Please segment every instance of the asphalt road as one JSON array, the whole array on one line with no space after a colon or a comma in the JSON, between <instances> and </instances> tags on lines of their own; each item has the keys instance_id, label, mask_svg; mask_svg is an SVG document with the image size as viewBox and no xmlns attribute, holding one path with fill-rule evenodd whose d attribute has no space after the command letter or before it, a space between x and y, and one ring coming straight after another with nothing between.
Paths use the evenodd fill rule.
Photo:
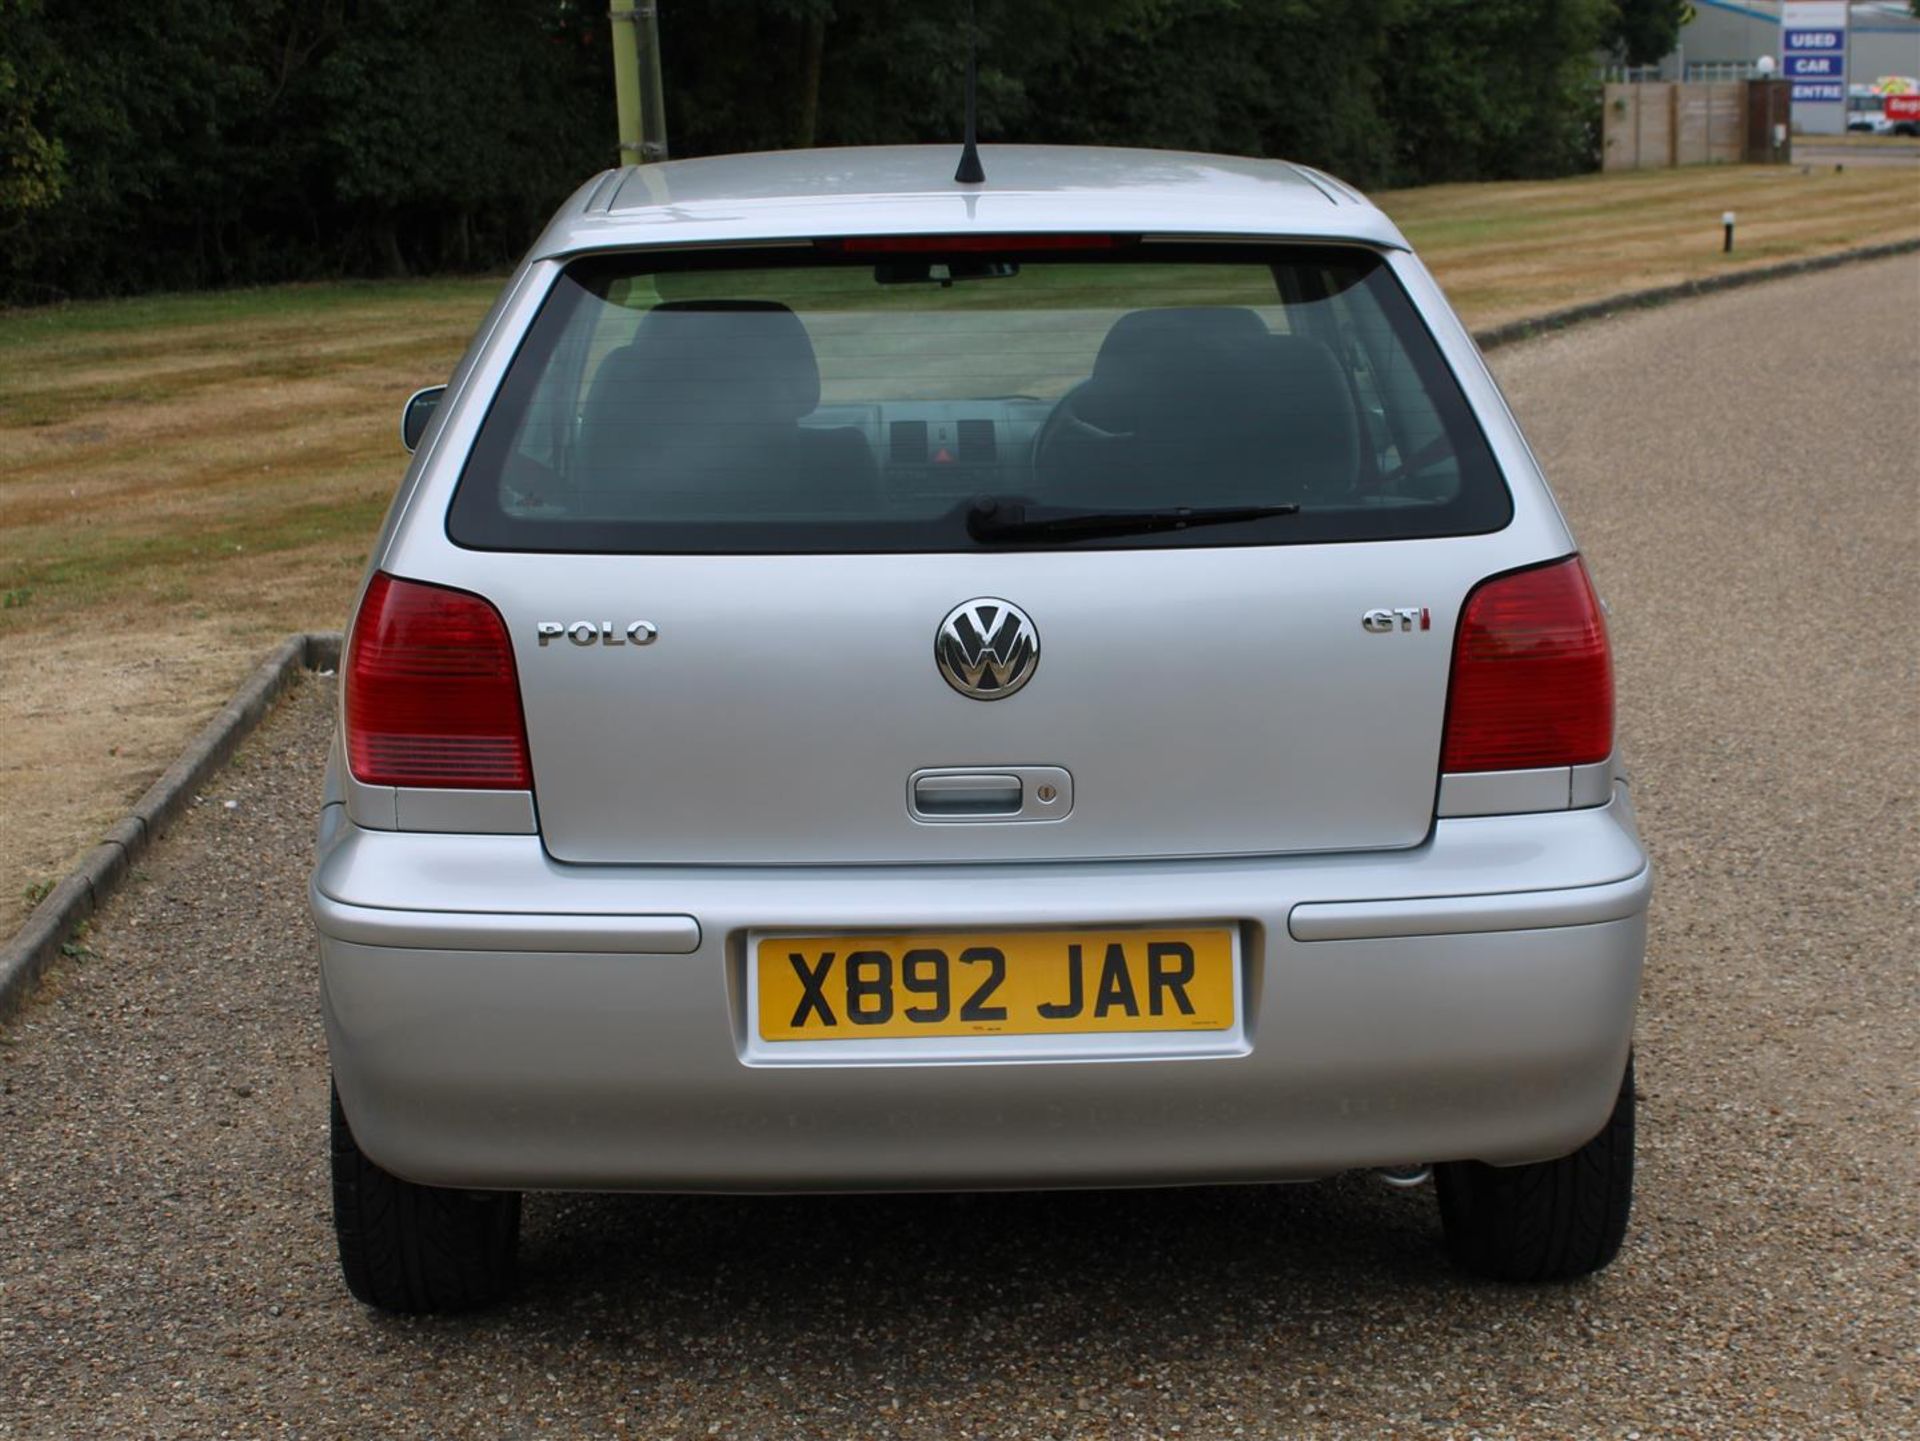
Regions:
<instances>
[{"instance_id":1,"label":"asphalt road","mask_svg":"<svg viewBox=\"0 0 1920 1441\"><path fill-rule=\"evenodd\" d=\"M1901 140L1872 145L1849 145L1838 143L1824 143L1802 137L1795 140L1792 150L1792 164L1862 166L1874 167L1894 165L1910 167L1920 166L1920 140Z\"/></svg>"},{"instance_id":2,"label":"asphalt road","mask_svg":"<svg viewBox=\"0 0 1920 1441\"><path fill-rule=\"evenodd\" d=\"M1626 748L1660 881L1639 1046L1643 1093L1640 1203L1624 1255L1603 1277L1560 1289L1505 1289L1459 1279L1440 1260L1431 1197L1352 1178L1295 1188L1063 1195L749 1200L533 1197L520 1305L470 1318L401 1322L348 1301L334 1271L324 1175L325 1069L303 885L332 681L306 682L149 861L31 1011L0 1035L0 1437L122 1436L1357 1437L1895 1437L1920 1435L1916 934L1916 564L1920 543L1920 259L1906 257L1640 314L1499 353L1498 367L1614 603Z\"/></svg>"}]
</instances>

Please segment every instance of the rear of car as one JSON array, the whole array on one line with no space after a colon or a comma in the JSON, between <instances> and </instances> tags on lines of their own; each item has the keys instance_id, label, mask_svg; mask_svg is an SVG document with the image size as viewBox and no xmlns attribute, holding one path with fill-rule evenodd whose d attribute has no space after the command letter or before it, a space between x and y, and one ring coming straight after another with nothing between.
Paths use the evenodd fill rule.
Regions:
<instances>
[{"instance_id":1,"label":"rear of car","mask_svg":"<svg viewBox=\"0 0 1920 1441\"><path fill-rule=\"evenodd\" d=\"M1341 186L1290 167L1160 156L1160 189L1127 194L1111 152L1009 151L988 172L1026 179L971 203L897 176L940 152L876 152L802 202L814 157L649 168L589 187L512 282L433 420L375 554L344 662L343 719L313 890L336 1099L336 1201L349 1280L364 1299L414 1309L490 1298L510 1274L515 1192L544 1188L712 1191L1079 1186L1274 1181L1437 1163L1455 1254L1490 1274L1549 1277L1593 1269L1618 1247L1631 1161L1629 1049L1649 874L1613 764L1613 694L1604 620L1585 568L1472 344L1390 225ZM1526 1239L1520 1180L1566 1187L1600 1142L1606 1162L1546 1242ZM436 1279L373 1259L408 1248L467 1259Z\"/></svg>"}]
</instances>

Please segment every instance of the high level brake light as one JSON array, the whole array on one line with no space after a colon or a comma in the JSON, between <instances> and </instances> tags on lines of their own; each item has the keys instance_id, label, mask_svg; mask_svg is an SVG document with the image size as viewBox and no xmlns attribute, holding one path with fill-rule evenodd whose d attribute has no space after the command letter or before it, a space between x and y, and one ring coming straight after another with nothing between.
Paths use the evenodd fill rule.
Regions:
<instances>
[{"instance_id":1,"label":"high level brake light","mask_svg":"<svg viewBox=\"0 0 1920 1441\"><path fill-rule=\"evenodd\" d=\"M1557 563L1495 578L1481 584L1467 599L1456 637L1441 770L1451 773L1567 766L1602 762L1612 753L1614 700L1610 650L1603 616L1582 561L1576 556Z\"/></svg>"},{"instance_id":2,"label":"high level brake light","mask_svg":"<svg viewBox=\"0 0 1920 1441\"><path fill-rule=\"evenodd\" d=\"M1117 244L1116 237L1105 233L1044 233L1040 234L975 234L856 236L818 242L824 247L850 254L1071 251L1112 249Z\"/></svg>"},{"instance_id":3,"label":"high level brake light","mask_svg":"<svg viewBox=\"0 0 1920 1441\"><path fill-rule=\"evenodd\" d=\"M369 586L359 611L345 670L346 753L353 776L364 784L465 789L530 789L531 779L523 714L511 646L501 616L487 600L464 591L398 579L379 572Z\"/></svg>"}]
</instances>

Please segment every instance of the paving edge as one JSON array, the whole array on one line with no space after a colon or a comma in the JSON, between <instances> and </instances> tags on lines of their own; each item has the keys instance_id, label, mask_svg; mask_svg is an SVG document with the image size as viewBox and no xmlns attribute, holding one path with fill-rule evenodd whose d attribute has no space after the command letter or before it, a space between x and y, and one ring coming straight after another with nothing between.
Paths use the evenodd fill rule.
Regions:
<instances>
[{"instance_id":1,"label":"paving edge","mask_svg":"<svg viewBox=\"0 0 1920 1441\"><path fill-rule=\"evenodd\" d=\"M71 942L80 925L104 904L145 849L165 830L271 708L299 670L337 669L343 637L337 631L289 635L267 658L231 700L78 866L39 902L19 931L0 948L0 1023L12 1017L38 979ZM1920 252L1920 236L1630 292L1473 332L1485 351L1620 313L1855 263Z\"/></svg>"},{"instance_id":2,"label":"paving edge","mask_svg":"<svg viewBox=\"0 0 1920 1441\"><path fill-rule=\"evenodd\" d=\"M1920 236L1908 239L1825 254L1694 279L1670 285L1628 292L1478 331L1472 336L1483 352L1627 311L1656 307L1684 299L1743 287L1748 285L1823 271L1846 265L1920 252Z\"/></svg>"},{"instance_id":3,"label":"paving edge","mask_svg":"<svg viewBox=\"0 0 1920 1441\"><path fill-rule=\"evenodd\" d=\"M0 1022L17 1012L48 967L70 947L81 924L96 912L130 872L132 865L172 824L269 711L301 670L337 669L343 639L338 631L293 634L274 649L226 704L139 799L130 811L36 906L18 932L0 946Z\"/></svg>"}]
</instances>

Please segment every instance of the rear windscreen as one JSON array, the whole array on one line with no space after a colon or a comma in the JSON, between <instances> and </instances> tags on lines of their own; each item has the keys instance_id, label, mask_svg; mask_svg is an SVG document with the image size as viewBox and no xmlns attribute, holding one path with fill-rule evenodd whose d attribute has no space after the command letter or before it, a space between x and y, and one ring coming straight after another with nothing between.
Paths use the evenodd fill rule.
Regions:
<instances>
[{"instance_id":1,"label":"rear windscreen","mask_svg":"<svg viewBox=\"0 0 1920 1441\"><path fill-rule=\"evenodd\" d=\"M605 256L573 261L557 280L487 412L453 500L448 529L456 544L485 549L635 553L962 551L1008 543L969 528L969 515L1056 517L1238 507L1285 511L1233 522L1121 535L1020 537L1020 547L1098 548L1315 543L1458 535L1500 529L1512 516L1507 489L1453 377L1383 259L1360 249L1070 242L1050 237L983 249L926 238L833 242L753 251Z\"/></svg>"}]
</instances>

